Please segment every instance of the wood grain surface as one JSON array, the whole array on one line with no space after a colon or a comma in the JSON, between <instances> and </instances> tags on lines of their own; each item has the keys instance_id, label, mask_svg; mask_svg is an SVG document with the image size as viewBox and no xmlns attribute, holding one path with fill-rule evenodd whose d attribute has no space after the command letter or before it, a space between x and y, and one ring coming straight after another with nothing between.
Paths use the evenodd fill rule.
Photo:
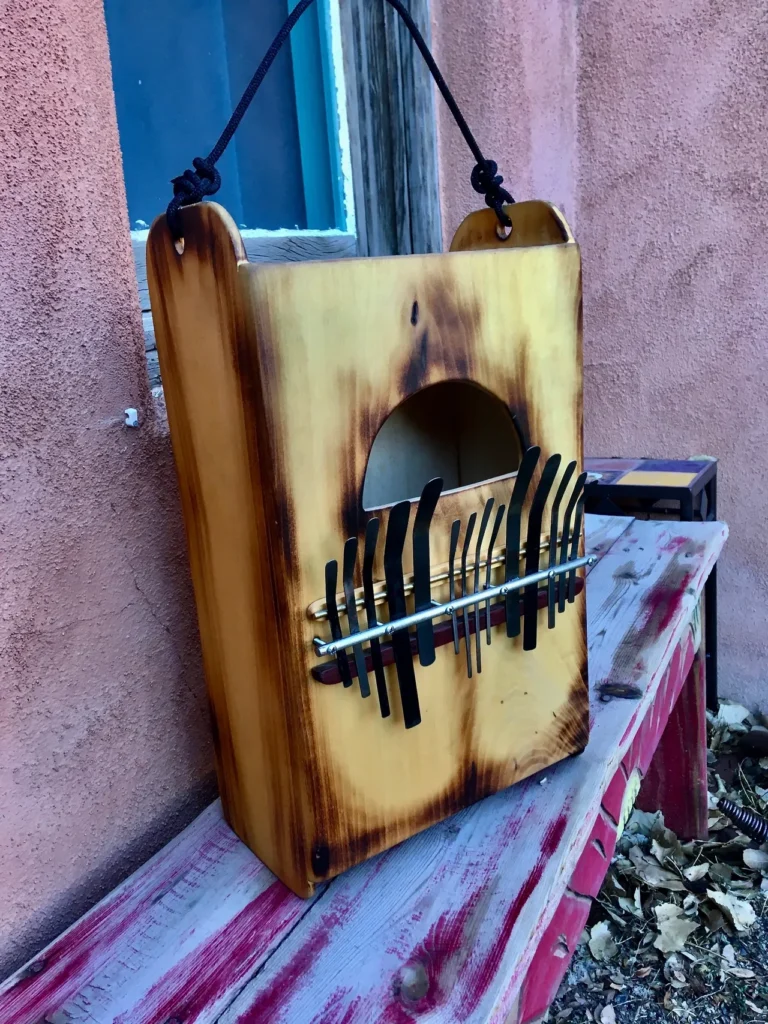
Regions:
<instances>
[{"instance_id":1,"label":"wood grain surface","mask_svg":"<svg viewBox=\"0 0 768 1024\"><path fill-rule=\"evenodd\" d=\"M416 670L423 722L405 731L394 666L386 669L392 716L382 721L375 699L362 700L355 688L322 687L312 679L315 635L329 637L328 624L312 621L306 610L325 595L324 564L340 557L346 537L363 538L367 520L376 513L386 528L390 509L364 510L362 494L369 453L384 422L405 400L439 385L463 383L473 395L495 402L523 443L540 445L543 459L559 452L564 462L582 460L581 275L579 249L569 237L552 245L540 226L558 219L547 204L532 203L515 222L515 245L490 251L284 265L249 263L235 226L221 208L207 203L183 211L185 252L176 253L162 218L149 233L148 266L157 342L187 528L206 670L213 705L224 810L237 833L296 892L308 896L315 885L461 808L585 747L588 731L584 599L579 594L549 631L541 611L538 647L529 653L497 628L494 645L483 650L483 677L468 679L465 660L442 646L432 667ZM481 510L488 497L508 503L515 475L511 473L442 494L429 531L432 565L447 562L450 522ZM443 443L420 435L407 444L401 436L378 475ZM410 539L405 549L404 572L412 572ZM373 571L382 580L382 541ZM447 600L447 583L432 598ZM473 239L487 221L480 212Z\"/></svg>"}]
</instances>

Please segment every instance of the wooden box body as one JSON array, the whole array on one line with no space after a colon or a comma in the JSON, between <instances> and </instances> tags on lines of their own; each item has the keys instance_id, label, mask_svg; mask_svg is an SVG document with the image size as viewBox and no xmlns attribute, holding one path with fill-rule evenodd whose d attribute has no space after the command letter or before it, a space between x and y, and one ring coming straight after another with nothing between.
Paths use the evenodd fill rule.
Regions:
<instances>
[{"instance_id":1,"label":"wooden box body","mask_svg":"<svg viewBox=\"0 0 768 1024\"><path fill-rule=\"evenodd\" d=\"M183 210L184 253L177 253L162 217L152 228L148 245L148 272L162 376L186 524L206 675L213 709L219 778L225 815L237 834L298 894L309 895L316 884L503 787L584 748L588 732L584 593L547 630L546 609L539 612L539 642L532 652L497 628L483 652L482 673L468 677L465 659L450 645L439 647L434 665L416 670L423 719L417 728L404 729L394 667L386 668L392 716L383 720L374 697L363 701L358 690L315 682L313 637L328 638L327 622L310 616L323 609L325 562L340 558L346 537L361 537L373 513L386 525L388 508L363 509L363 486L379 501L421 468L419 432L400 431L380 462L386 485L365 475L373 443L393 409L431 385L463 382L497 399L513 414L522 443L582 464L581 272L579 251L560 215L545 203L523 203L509 208L515 228L508 243L497 239L492 211L470 215L453 242L451 254L272 265L247 263L239 231L223 209L207 203ZM451 520L481 511L488 496L507 503L515 477L509 474L442 494L430 530L431 567L446 564ZM447 584L433 596L447 600Z\"/></svg>"}]
</instances>

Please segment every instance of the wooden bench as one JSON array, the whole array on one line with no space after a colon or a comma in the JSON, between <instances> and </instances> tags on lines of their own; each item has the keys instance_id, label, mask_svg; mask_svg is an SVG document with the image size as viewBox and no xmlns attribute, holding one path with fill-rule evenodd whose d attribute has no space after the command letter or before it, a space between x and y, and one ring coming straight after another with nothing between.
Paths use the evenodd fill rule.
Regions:
<instances>
[{"instance_id":1,"label":"wooden bench","mask_svg":"<svg viewBox=\"0 0 768 1024\"><path fill-rule=\"evenodd\" d=\"M328 883L306 902L291 894L228 829L216 803L136 873L0 987L0 1024L267 1024L407 1024L414 1021L522 1024L540 1019L556 993L614 849L619 825L644 778L638 802L646 808L661 806L671 827L684 836L703 836L707 820L705 714L699 598L728 533L723 524L651 522L590 517L587 548L601 556L587 583L592 722L590 742L585 753L484 801Z\"/></svg>"}]
</instances>

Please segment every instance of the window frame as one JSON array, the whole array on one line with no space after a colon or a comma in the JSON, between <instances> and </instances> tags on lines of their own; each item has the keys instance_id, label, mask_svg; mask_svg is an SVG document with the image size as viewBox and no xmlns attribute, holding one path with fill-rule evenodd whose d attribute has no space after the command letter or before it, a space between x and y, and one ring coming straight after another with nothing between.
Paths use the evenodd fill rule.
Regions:
<instances>
[{"instance_id":1,"label":"window frame","mask_svg":"<svg viewBox=\"0 0 768 1024\"><path fill-rule=\"evenodd\" d=\"M329 76L338 133L341 208L345 227L325 230L282 230L242 229L241 234L250 262L287 262L434 252L442 249L434 85L430 75L404 24L384 0L318 0L324 14L330 47ZM162 387L147 283L146 248L148 229L130 231L143 324L150 387ZM429 44L430 38L430 0L411 0L407 5Z\"/></svg>"}]
</instances>

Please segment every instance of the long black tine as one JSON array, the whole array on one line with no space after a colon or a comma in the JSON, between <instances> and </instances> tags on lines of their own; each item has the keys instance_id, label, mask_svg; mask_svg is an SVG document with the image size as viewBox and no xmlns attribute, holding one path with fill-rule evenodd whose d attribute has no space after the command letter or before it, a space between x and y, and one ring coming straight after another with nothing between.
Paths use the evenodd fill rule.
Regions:
<instances>
[{"instance_id":1,"label":"long black tine","mask_svg":"<svg viewBox=\"0 0 768 1024\"><path fill-rule=\"evenodd\" d=\"M486 570L485 589L489 589L492 581L492 563L493 553L504 515L505 509L505 504L500 504L497 510L489 544L486 563ZM486 639L487 645L491 645L491 601L489 597L486 603Z\"/></svg>"},{"instance_id":2,"label":"long black tine","mask_svg":"<svg viewBox=\"0 0 768 1024\"><path fill-rule=\"evenodd\" d=\"M582 491L577 503L575 516L571 550L570 557L572 561L578 558L581 535L582 523L585 500L585 493ZM576 576L577 570L573 568L568 574L568 599L569 603L573 603L575 599Z\"/></svg>"},{"instance_id":3,"label":"long black tine","mask_svg":"<svg viewBox=\"0 0 768 1024\"><path fill-rule=\"evenodd\" d=\"M480 589L480 565L483 541L494 503L493 497L488 497L481 519L476 547L474 573L474 594L478 593ZM480 621L481 615L480 602L475 603L475 629L477 668L478 675L482 671L481 658L481 636Z\"/></svg>"},{"instance_id":4,"label":"long black tine","mask_svg":"<svg viewBox=\"0 0 768 1024\"><path fill-rule=\"evenodd\" d=\"M394 506L389 514L384 554L384 567L390 620L393 624L406 615L402 557L408 528L410 512L410 502L406 500ZM410 641L410 630L397 628L393 633L391 639L397 674L405 727L411 728L419 724L421 719L417 687Z\"/></svg>"},{"instance_id":5,"label":"long black tine","mask_svg":"<svg viewBox=\"0 0 768 1024\"><path fill-rule=\"evenodd\" d=\"M333 640L341 640L343 635L340 622L336 597L338 574L338 564L335 559L326 563L325 570L327 616ZM347 655L345 650L339 650L336 656L338 668L344 687L349 687L353 684Z\"/></svg>"},{"instance_id":6,"label":"long black tine","mask_svg":"<svg viewBox=\"0 0 768 1024\"><path fill-rule=\"evenodd\" d=\"M355 536L345 541L343 567L343 585L350 635L360 632L357 611L354 579L357 561L358 540ZM370 696L370 688L366 667L365 655L361 644L354 644L352 649L360 687L361 696L365 698Z\"/></svg>"},{"instance_id":7,"label":"long black tine","mask_svg":"<svg viewBox=\"0 0 768 1024\"><path fill-rule=\"evenodd\" d=\"M449 599L451 603L455 600L455 560L461 528L461 521L458 519L452 523L450 539L449 574ZM452 617L452 624L455 654L460 654L460 642L459 638L457 613L453 610Z\"/></svg>"},{"instance_id":8,"label":"long black tine","mask_svg":"<svg viewBox=\"0 0 768 1024\"><path fill-rule=\"evenodd\" d=\"M434 478L425 485L421 495L413 527L413 571L415 611L422 611L432 606L430 551L430 528L433 515L442 490L443 482L442 478ZM432 619L418 625L416 629L419 659L422 666L431 665L435 660L435 649Z\"/></svg>"},{"instance_id":9,"label":"long black tine","mask_svg":"<svg viewBox=\"0 0 768 1024\"><path fill-rule=\"evenodd\" d=\"M380 524L379 518L374 517L369 520L366 526L365 544L363 566L363 578L364 596L368 628L375 628L378 624L375 602L375 595L373 571ZM381 715L384 719L390 715L390 707L379 638L373 638L370 643L371 657L376 683Z\"/></svg>"},{"instance_id":10,"label":"long black tine","mask_svg":"<svg viewBox=\"0 0 768 1024\"><path fill-rule=\"evenodd\" d=\"M540 455L540 448L535 445L526 450L520 464L508 507L506 528L505 583L519 578L519 571L522 511L528 489ZM506 596L506 624L507 636L511 638L520 635L520 595L518 591L513 591Z\"/></svg>"},{"instance_id":11,"label":"long black tine","mask_svg":"<svg viewBox=\"0 0 768 1024\"><path fill-rule=\"evenodd\" d=\"M461 568L462 590L462 597L467 595L468 590L467 583L467 562L469 549L477 516L477 512L472 512L469 518L463 547ZM468 608L464 606L463 613L463 620L465 639L465 645L467 660L467 667L468 677L472 678L472 663L471 644Z\"/></svg>"},{"instance_id":12,"label":"long black tine","mask_svg":"<svg viewBox=\"0 0 768 1024\"><path fill-rule=\"evenodd\" d=\"M525 572L528 576L539 571L540 563L541 530L544 511L561 462L561 455L555 454L548 459L543 469L541 479L534 495L529 514L526 547L526 561ZM532 583L525 587L524 596L524 625L523 650L535 650L537 642L538 610L538 583Z\"/></svg>"},{"instance_id":13,"label":"long black tine","mask_svg":"<svg viewBox=\"0 0 768 1024\"><path fill-rule=\"evenodd\" d=\"M570 526L576 506L586 481L587 473L583 471L577 479L567 505L563 522L561 546L560 561L561 565L568 561L570 542ZM558 613L564 612L566 600L566 587L564 579L561 575L558 590Z\"/></svg>"},{"instance_id":14,"label":"long black tine","mask_svg":"<svg viewBox=\"0 0 768 1024\"><path fill-rule=\"evenodd\" d=\"M549 565L550 570L557 566L557 547L559 518L559 509L566 490L575 471L577 464L575 460L567 465L555 496L552 507L550 524ZM548 629L554 628L556 623L556 607L555 603L556 585L556 579L551 577L548 581ZM562 587L563 581L561 580L558 585Z\"/></svg>"}]
</instances>

